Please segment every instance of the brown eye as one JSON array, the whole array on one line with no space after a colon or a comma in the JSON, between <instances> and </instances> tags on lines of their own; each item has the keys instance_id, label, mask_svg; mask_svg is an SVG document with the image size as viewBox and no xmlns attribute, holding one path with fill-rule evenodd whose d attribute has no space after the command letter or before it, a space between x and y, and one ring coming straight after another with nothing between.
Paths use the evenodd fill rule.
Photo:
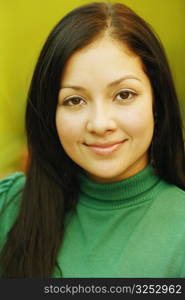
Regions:
<instances>
[{"instance_id":1,"label":"brown eye","mask_svg":"<svg viewBox=\"0 0 185 300\"><path fill-rule=\"evenodd\" d=\"M126 99L129 98L130 94L130 92L128 91L124 91L120 93L120 95L122 99Z\"/></svg>"},{"instance_id":2,"label":"brown eye","mask_svg":"<svg viewBox=\"0 0 185 300\"><path fill-rule=\"evenodd\" d=\"M70 100L73 105L78 105L80 103L81 99L76 97L77 98L71 98Z\"/></svg>"},{"instance_id":3,"label":"brown eye","mask_svg":"<svg viewBox=\"0 0 185 300\"><path fill-rule=\"evenodd\" d=\"M68 106L76 106L82 104L84 100L82 98L78 97L73 97L66 99L63 103L63 105Z\"/></svg>"},{"instance_id":4,"label":"brown eye","mask_svg":"<svg viewBox=\"0 0 185 300\"><path fill-rule=\"evenodd\" d=\"M130 100L136 96L136 93L130 90L122 90L124 91L120 91L116 96L118 97L118 101L122 102L120 101L124 100Z\"/></svg>"}]
</instances>

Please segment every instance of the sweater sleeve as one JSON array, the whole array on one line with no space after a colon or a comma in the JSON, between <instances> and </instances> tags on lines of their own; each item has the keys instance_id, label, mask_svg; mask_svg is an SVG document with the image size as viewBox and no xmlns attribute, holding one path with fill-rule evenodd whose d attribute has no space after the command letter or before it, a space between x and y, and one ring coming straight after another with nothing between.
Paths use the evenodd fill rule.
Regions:
<instances>
[{"instance_id":1,"label":"sweater sleeve","mask_svg":"<svg viewBox=\"0 0 185 300\"><path fill-rule=\"evenodd\" d=\"M25 175L22 173L15 173L5 178L0 180L0 249L4 243L5 240L8 232L11 228L16 218L17 214L19 210L20 201L25 182Z\"/></svg>"}]
</instances>

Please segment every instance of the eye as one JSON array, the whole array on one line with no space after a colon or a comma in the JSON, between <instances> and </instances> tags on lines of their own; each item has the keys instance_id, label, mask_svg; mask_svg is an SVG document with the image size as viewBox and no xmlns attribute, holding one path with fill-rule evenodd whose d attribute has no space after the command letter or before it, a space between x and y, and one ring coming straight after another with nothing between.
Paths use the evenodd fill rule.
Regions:
<instances>
[{"instance_id":1,"label":"eye","mask_svg":"<svg viewBox=\"0 0 185 300\"><path fill-rule=\"evenodd\" d=\"M131 90L127 90L129 89L125 90L122 90L118 93L116 94L116 98L119 94L119 97L117 98L119 102L127 102L132 100L137 94L137 93Z\"/></svg>"},{"instance_id":2,"label":"eye","mask_svg":"<svg viewBox=\"0 0 185 300\"><path fill-rule=\"evenodd\" d=\"M74 96L76 97L71 97L63 101L63 105L68 106L76 106L80 105L84 103L84 100L82 98L78 97Z\"/></svg>"}]
</instances>

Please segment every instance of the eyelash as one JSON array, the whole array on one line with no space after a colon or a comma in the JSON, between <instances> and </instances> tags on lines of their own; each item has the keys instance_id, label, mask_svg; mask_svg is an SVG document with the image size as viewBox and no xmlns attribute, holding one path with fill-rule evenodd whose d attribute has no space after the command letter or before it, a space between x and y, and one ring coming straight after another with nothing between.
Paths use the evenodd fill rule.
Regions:
<instances>
[{"instance_id":1,"label":"eyelash","mask_svg":"<svg viewBox=\"0 0 185 300\"><path fill-rule=\"evenodd\" d=\"M126 93L124 92L129 93L129 98L118 100L120 102L131 102L135 96L136 97L138 94L137 93L131 90L128 89L122 90L117 93L116 96L121 94L122 93ZM130 97L131 94L131 99Z\"/></svg>"},{"instance_id":2,"label":"eyelash","mask_svg":"<svg viewBox=\"0 0 185 300\"><path fill-rule=\"evenodd\" d=\"M121 103L125 102L128 103L126 102L130 102L134 99L133 98L137 96L137 93L133 91L128 89L123 89L125 90L122 90L115 95L117 96L121 94L121 93L125 93L125 92L129 93L129 98L118 100L118 102L123 102ZM82 98L78 96L73 96L65 100L64 101L62 105L67 106L78 106L83 104L69 104L70 102L71 101L75 99L79 99L82 100ZM131 99L130 97L131 94Z\"/></svg>"}]
</instances>

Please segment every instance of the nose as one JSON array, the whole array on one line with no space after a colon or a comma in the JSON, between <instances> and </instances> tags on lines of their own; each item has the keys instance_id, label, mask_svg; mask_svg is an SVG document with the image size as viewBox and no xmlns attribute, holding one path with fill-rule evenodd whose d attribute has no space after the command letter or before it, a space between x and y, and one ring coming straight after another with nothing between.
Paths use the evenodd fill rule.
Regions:
<instances>
[{"instance_id":1,"label":"nose","mask_svg":"<svg viewBox=\"0 0 185 300\"><path fill-rule=\"evenodd\" d=\"M102 105L97 105L96 107L92 108L89 114L87 122L87 130L88 132L100 135L104 135L106 133L111 133L111 132L116 130L117 126L116 127L116 122L114 118L113 114L111 111L111 109L106 106Z\"/></svg>"}]
</instances>

